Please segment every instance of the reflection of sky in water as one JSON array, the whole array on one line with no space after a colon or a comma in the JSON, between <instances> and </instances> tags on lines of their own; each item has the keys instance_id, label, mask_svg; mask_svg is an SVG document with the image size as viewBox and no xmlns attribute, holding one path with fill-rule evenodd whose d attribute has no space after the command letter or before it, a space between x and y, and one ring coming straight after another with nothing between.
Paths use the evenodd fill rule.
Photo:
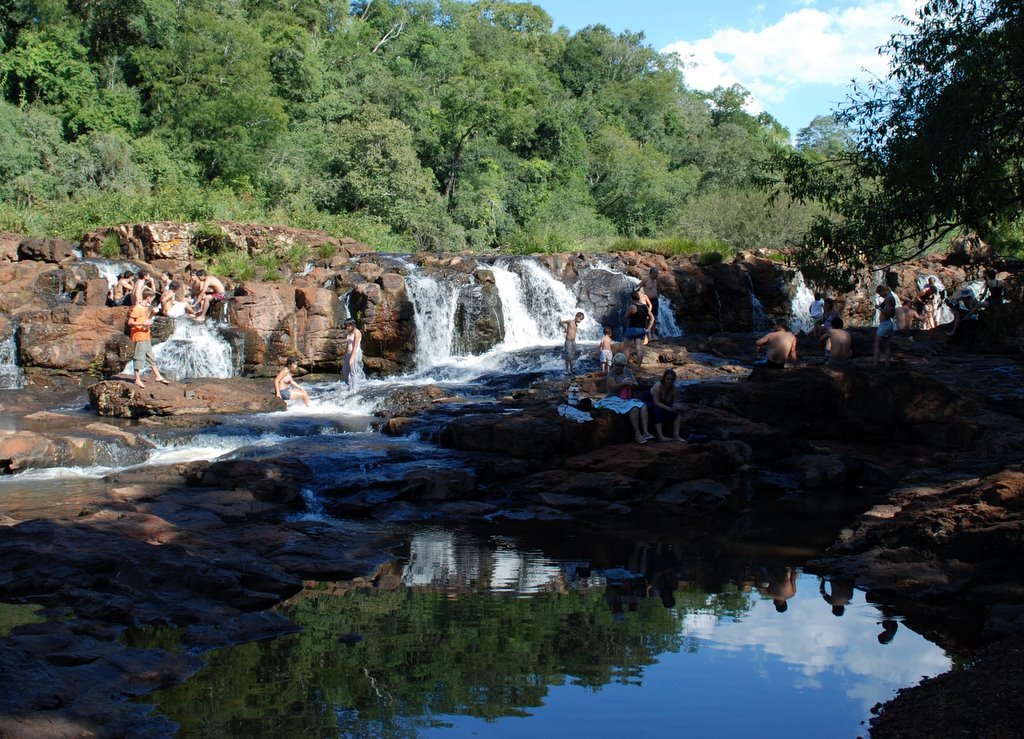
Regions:
<instances>
[{"instance_id":1,"label":"reflection of sky in water","mask_svg":"<svg viewBox=\"0 0 1024 739\"><path fill-rule=\"evenodd\" d=\"M420 733L448 736L617 736L629 731L661 736L790 736L795 735L852 737L865 734L871 706L892 697L897 689L917 683L923 677L946 672L952 664L942 650L901 624L891 643L879 644L881 613L857 591L842 617L836 617L819 593L817 576L800 575L786 613L778 613L769 599L754 592L747 594L752 606L746 613L718 616L708 609L680 612L683 651L659 653L656 664L644 667L630 684L611 683L596 690L566 683L550 686L543 707L529 709L530 719L500 718L490 723L464 716L434 716L445 728L420 728ZM500 543L490 548L467 542L437 528L415 535L403 581L408 586L462 587L523 594L552 590L567 582L566 568L536 552L525 552Z\"/></svg>"}]
</instances>

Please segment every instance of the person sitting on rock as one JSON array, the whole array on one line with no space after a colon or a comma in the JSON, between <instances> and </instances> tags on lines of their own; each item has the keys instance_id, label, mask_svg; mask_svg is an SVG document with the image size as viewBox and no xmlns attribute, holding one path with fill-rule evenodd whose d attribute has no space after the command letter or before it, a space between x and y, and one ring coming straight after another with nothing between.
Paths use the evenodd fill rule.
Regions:
<instances>
[{"instance_id":1,"label":"person sitting on rock","mask_svg":"<svg viewBox=\"0 0 1024 739\"><path fill-rule=\"evenodd\" d=\"M852 338L850 334L841 328L832 328L825 331L818 340L823 346L826 366L849 361L852 356Z\"/></svg>"},{"instance_id":2,"label":"person sitting on rock","mask_svg":"<svg viewBox=\"0 0 1024 739\"><path fill-rule=\"evenodd\" d=\"M637 393L638 384L632 371L627 368L627 359L625 354L620 352L614 355L611 369L606 378L606 397L594 403L594 408L611 410L615 413L628 416L633 430L636 443L643 444L654 437L648 431L648 411L646 403L633 396Z\"/></svg>"},{"instance_id":3,"label":"person sitting on rock","mask_svg":"<svg viewBox=\"0 0 1024 739\"><path fill-rule=\"evenodd\" d=\"M962 321L971 317L975 316L980 306L971 288L965 286L960 289L955 298L949 301L954 309L954 324L952 328L948 333L948 336L954 337Z\"/></svg>"},{"instance_id":4,"label":"person sitting on rock","mask_svg":"<svg viewBox=\"0 0 1024 739\"><path fill-rule=\"evenodd\" d=\"M198 304L196 308L196 318L200 321L204 320L211 306L216 302L221 302L227 300L227 292L222 280L201 269L194 272L194 277Z\"/></svg>"},{"instance_id":5,"label":"person sitting on rock","mask_svg":"<svg viewBox=\"0 0 1024 739\"><path fill-rule=\"evenodd\" d=\"M908 335L913 326L914 320L923 320L924 316L919 311L917 306L920 304L916 303L909 305L900 305L895 309L894 318L896 325L897 332L902 336Z\"/></svg>"},{"instance_id":6,"label":"person sitting on rock","mask_svg":"<svg viewBox=\"0 0 1024 739\"><path fill-rule=\"evenodd\" d=\"M115 283L108 291L106 303L109 307L126 306L132 304L132 295L134 287L134 275L129 271L125 271L119 275Z\"/></svg>"},{"instance_id":7,"label":"person sitting on rock","mask_svg":"<svg viewBox=\"0 0 1024 739\"><path fill-rule=\"evenodd\" d=\"M274 384L276 396L286 401L290 400L294 394L303 400L305 406L309 407L309 398L308 394L294 379L293 374L298 368L297 360L294 358L287 358L282 361L282 367L275 379Z\"/></svg>"},{"instance_id":8,"label":"person sitting on rock","mask_svg":"<svg viewBox=\"0 0 1024 739\"><path fill-rule=\"evenodd\" d=\"M164 315L170 318L176 318L184 316L195 317L195 311L191 303L179 299L178 295L181 285L176 281L171 281L161 296L161 307Z\"/></svg>"},{"instance_id":9,"label":"person sitting on rock","mask_svg":"<svg viewBox=\"0 0 1024 739\"><path fill-rule=\"evenodd\" d=\"M784 369L788 361L797 362L796 346L797 342L796 336L781 322L777 322L773 331L758 339L755 343L755 353L756 357L755 366L771 369ZM759 356L763 347L765 355L763 359Z\"/></svg>"},{"instance_id":10,"label":"person sitting on rock","mask_svg":"<svg viewBox=\"0 0 1024 739\"><path fill-rule=\"evenodd\" d=\"M686 442L680 435L681 417L680 412L682 405L680 399L679 390L676 384L677 373L671 368L665 370L659 381L652 386L649 392L645 397L650 406L654 421L654 430L659 441L664 442L670 441L681 442ZM663 429L665 423L672 423L672 434L670 438L665 436Z\"/></svg>"},{"instance_id":11,"label":"person sitting on rock","mask_svg":"<svg viewBox=\"0 0 1024 739\"><path fill-rule=\"evenodd\" d=\"M821 329L819 333L824 332L832 328L843 328L843 321L833 298L829 297L824 300L824 311L822 320Z\"/></svg>"},{"instance_id":12,"label":"person sitting on rock","mask_svg":"<svg viewBox=\"0 0 1024 739\"><path fill-rule=\"evenodd\" d=\"M998 279L996 270L992 269L988 269L984 272L986 277L984 290L981 301L985 307L989 307L1002 304L1005 300L1006 286L1003 280Z\"/></svg>"}]
</instances>

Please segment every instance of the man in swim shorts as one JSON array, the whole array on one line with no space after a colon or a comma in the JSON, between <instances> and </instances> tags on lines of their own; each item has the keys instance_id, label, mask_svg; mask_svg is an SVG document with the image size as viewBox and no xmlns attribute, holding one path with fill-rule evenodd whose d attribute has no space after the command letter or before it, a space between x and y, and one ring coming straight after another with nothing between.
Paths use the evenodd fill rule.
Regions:
<instances>
[{"instance_id":1,"label":"man in swim shorts","mask_svg":"<svg viewBox=\"0 0 1024 739\"><path fill-rule=\"evenodd\" d=\"M891 365L891 338L896 330L895 315L896 309L895 298L890 288L885 285L879 285L875 290L881 301L878 306L879 316L879 323L874 340L873 355L873 367L877 367L881 354L884 350L886 367Z\"/></svg>"},{"instance_id":2,"label":"man in swim shorts","mask_svg":"<svg viewBox=\"0 0 1024 739\"><path fill-rule=\"evenodd\" d=\"M576 343L577 327L584 319L584 314L578 311L573 318L563 320L559 322L565 333L564 349L563 353L566 367L566 373L571 375L574 374L573 364L576 356Z\"/></svg>"}]
</instances>

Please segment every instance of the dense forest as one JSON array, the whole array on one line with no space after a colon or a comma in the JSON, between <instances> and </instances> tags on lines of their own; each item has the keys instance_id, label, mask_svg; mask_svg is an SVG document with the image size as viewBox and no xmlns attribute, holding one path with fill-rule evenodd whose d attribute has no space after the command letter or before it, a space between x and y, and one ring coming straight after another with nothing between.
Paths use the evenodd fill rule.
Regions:
<instances>
[{"instance_id":1,"label":"dense forest","mask_svg":"<svg viewBox=\"0 0 1024 739\"><path fill-rule=\"evenodd\" d=\"M739 87L701 91L689 89L679 59L656 52L639 32L615 34L598 24L570 34L536 4L489 1L428 0L8 0L0 11L0 229L77 238L95 226L143 220L240 220L319 228L393 249L544 251L659 243L670 251L775 246L799 239L820 207L769 195L774 180L767 163L793 149L789 133L772 116L745 113L747 92ZM821 117L798 135L795 150L826 155L848 139L831 118Z\"/></svg>"},{"instance_id":2,"label":"dense forest","mask_svg":"<svg viewBox=\"0 0 1024 739\"><path fill-rule=\"evenodd\" d=\"M614 33L598 24L570 34L536 4L486 0L9 0L0 6L0 229L76 239L93 227L141 220L240 221L319 228L388 249L543 251L643 247L675 252L790 246L789 259L820 267L813 273L821 283L843 278L865 264L889 264L941 244L970 229L1006 252L1024 252L1024 9L1016 0L929 0L881 50L890 59L891 74L856 88L840 110L817 117L792 137L770 114L750 115L743 87L691 90L681 60L650 48L642 33Z\"/></svg>"}]
</instances>

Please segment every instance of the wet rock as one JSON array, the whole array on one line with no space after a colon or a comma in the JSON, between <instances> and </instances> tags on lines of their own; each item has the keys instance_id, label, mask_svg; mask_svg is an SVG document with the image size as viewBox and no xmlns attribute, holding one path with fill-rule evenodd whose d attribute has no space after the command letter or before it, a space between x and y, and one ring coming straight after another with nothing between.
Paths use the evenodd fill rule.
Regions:
<instances>
[{"instance_id":1,"label":"wet rock","mask_svg":"<svg viewBox=\"0 0 1024 739\"><path fill-rule=\"evenodd\" d=\"M454 319L455 327L455 350L460 353L473 354L483 353L493 348L503 340L505 329L502 305L497 287L493 284L483 282L465 286L459 291Z\"/></svg>"},{"instance_id":2,"label":"wet rock","mask_svg":"<svg viewBox=\"0 0 1024 739\"><path fill-rule=\"evenodd\" d=\"M112 308L89 305L64 305L52 310L28 312L20 315L19 361L22 366L81 372L92 370L108 373L119 373L131 356L131 343L125 332L128 309L124 307Z\"/></svg>"},{"instance_id":3,"label":"wet rock","mask_svg":"<svg viewBox=\"0 0 1024 739\"><path fill-rule=\"evenodd\" d=\"M0 431L0 473L13 473L33 468L111 466L141 463L145 460L152 445L136 436L105 425L94 428L90 426L77 433L39 433L25 430L17 432Z\"/></svg>"},{"instance_id":4,"label":"wet rock","mask_svg":"<svg viewBox=\"0 0 1024 739\"><path fill-rule=\"evenodd\" d=\"M716 507L724 504L729 501L733 494L729 487L718 481L707 479L698 479L670 485L665 488L655 497L655 501L660 505L667 508L680 511L692 508L703 508Z\"/></svg>"}]
</instances>

